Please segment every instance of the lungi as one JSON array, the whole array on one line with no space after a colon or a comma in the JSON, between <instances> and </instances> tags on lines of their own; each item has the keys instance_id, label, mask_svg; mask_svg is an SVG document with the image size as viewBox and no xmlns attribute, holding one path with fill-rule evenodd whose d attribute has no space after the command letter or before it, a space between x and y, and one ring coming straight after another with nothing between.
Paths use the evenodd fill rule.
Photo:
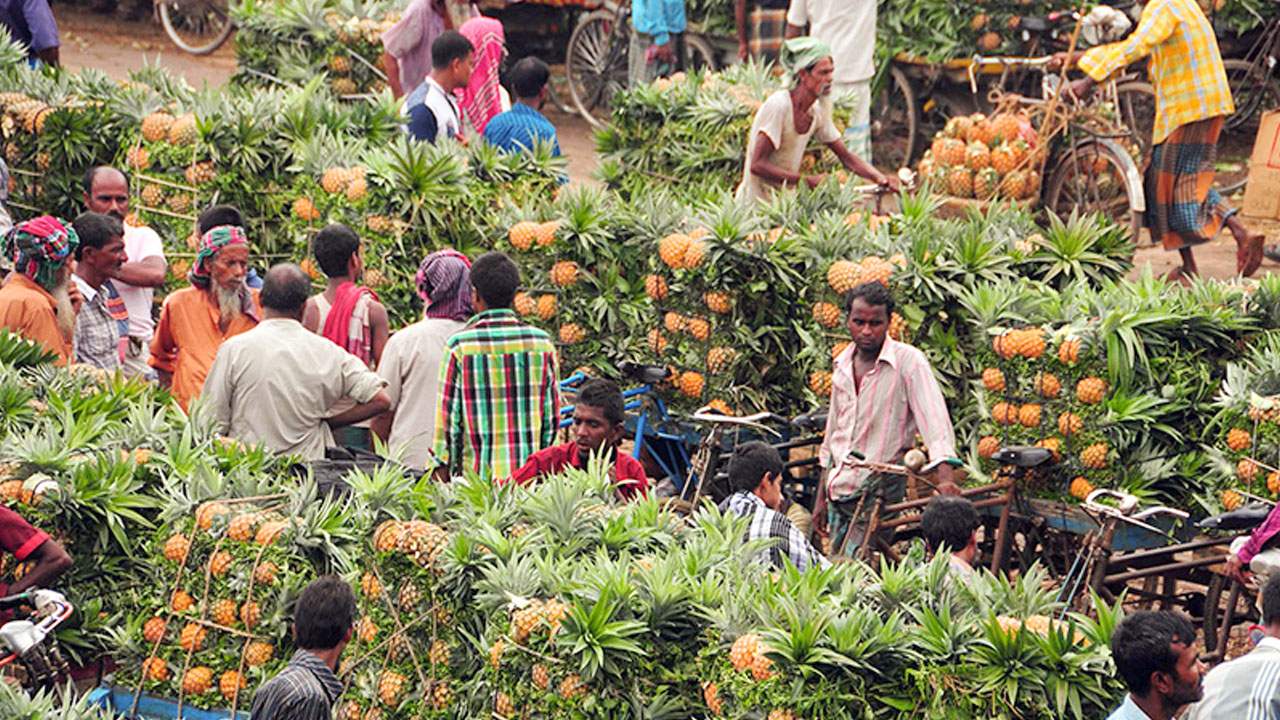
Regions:
<instances>
[{"instance_id":1,"label":"lungi","mask_svg":"<svg viewBox=\"0 0 1280 720\"><path fill-rule=\"evenodd\" d=\"M751 57L765 63L778 63L785 38L787 8L777 9L758 7L751 10L749 18L750 22L750 33L748 48Z\"/></svg>"},{"instance_id":2,"label":"lungi","mask_svg":"<svg viewBox=\"0 0 1280 720\"><path fill-rule=\"evenodd\" d=\"M1154 242L1157 238L1166 250L1186 249L1213 239L1221 230L1226 219L1235 212L1213 186L1217 145L1224 120L1221 116L1181 125L1163 142L1154 147L1145 178L1146 222Z\"/></svg>"}]
</instances>

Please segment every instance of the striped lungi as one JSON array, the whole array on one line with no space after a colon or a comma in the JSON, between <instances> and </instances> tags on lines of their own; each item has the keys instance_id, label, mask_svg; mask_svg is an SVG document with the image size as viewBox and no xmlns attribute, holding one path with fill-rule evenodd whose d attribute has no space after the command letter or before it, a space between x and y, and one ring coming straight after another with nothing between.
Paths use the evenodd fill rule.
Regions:
<instances>
[{"instance_id":1,"label":"striped lungi","mask_svg":"<svg viewBox=\"0 0 1280 720\"><path fill-rule=\"evenodd\" d=\"M1229 207L1220 193L1213 187L1217 145L1224 119L1220 116L1187 124L1177 128L1165 141L1155 146L1145 178L1146 220L1153 242L1158 239L1166 250L1181 250L1206 242L1218 234L1227 218L1235 211Z\"/></svg>"},{"instance_id":2,"label":"striped lungi","mask_svg":"<svg viewBox=\"0 0 1280 720\"><path fill-rule=\"evenodd\" d=\"M757 7L750 12L750 23L751 33L748 45L748 49L751 56L764 63L776 63L779 59L782 47L785 41L787 8L776 9Z\"/></svg>"}]
</instances>

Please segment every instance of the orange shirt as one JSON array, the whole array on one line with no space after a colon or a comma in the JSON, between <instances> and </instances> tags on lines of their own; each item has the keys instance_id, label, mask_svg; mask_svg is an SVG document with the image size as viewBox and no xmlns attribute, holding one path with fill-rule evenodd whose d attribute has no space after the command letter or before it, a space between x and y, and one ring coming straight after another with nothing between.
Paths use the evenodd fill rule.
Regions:
<instances>
[{"instance_id":1,"label":"orange shirt","mask_svg":"<svg viewBox=\"0 0 1280 720\"><path fill-rule=\"evenodd\" d=\"M225 334L219 328L220 312L205 290L191 285L169 294L165 299L150 348L150 365L172 375L171 391L184 409L199 395L222 341L256 327L257 321L242 314L231 321ZM251 290L260 314L261 306L257 290Z\"/></svg>"},{"instance_id":2,"label":"orange shirt","mask_svg":"<svg viewBox=\"0 0 1280 720\"><path fill-rule=\"evenodd\" d=\"M56 303L52 295L42 287L21 273L12 272L0 289L0 325L25 338L41 344L48 350L60 355L56 365L66 365L72 351L71 343L64 336L56 321Z\"/></svg>"}]
</instances>

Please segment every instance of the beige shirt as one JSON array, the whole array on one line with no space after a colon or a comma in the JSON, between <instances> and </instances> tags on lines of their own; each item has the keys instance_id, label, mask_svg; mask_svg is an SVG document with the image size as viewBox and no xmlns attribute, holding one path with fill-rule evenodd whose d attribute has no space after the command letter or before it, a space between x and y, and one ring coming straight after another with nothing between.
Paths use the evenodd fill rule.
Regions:
<instances>
[{"instance_id":1,"label":"beige shirt","mask_svg":"<svg viewBox=\"0 0 1280 720\"><path fill-rule=\"evenodd\" d=\"M752 173L752 160L761 133L770 139L775 149L768 159L776 165L794 172L799 172L804 153L812 136L823 143L830 143L840 139L840 134L834 123L831 112L831 104L820 99L815 102L812 108L813 118L805 133L797 133L790 94L788 90L782 89L775 92L762 104L755 117L749 135L742 181L734 195L739 203L754 203L770 201L774 187Z\"/></svg>"},{"instance_id":2,"label":"beige shirt","mask_svg":"<svg viewBox=\"0 0 1280 720\"><path fill-rule=\"evenodd\" d=\"M400 460L405 466L417 470L425 470L430 462L430 449L434 437L439 394L440 369L447 339L466 326L464 322L438 318L426 318L395 333L385 345L378 372L386 383L386 389L395 415L388 441L392 457L401 452Z\"/></svg>"},{"instance_id":3,"label":"beige shirt","mask_svg":"<svg viewBox=\"0 0 1280 720\"><path fill-rule=\"evenodd\" d=\"M280 454L294 454L309 460L324 459L324 448L334 442L325 418L340 398L348 397L358 403L369 402L386 384L357 358L330 341L306 330L299 321L281 318L262 319L255 328L222 343L204 386L200 402L214 414L218 432L246 443L260 443Z\"/></svg>"},{"instance_id":4,"label":"beige shirt","mask_svg":"<svg viewBox=\"0 0 1280 720\"><path fill-rule=\"evenodd\" d=\"M791 0L787 16L787 24L809 28L809 34L824 41L830 46L834 63L833 79L838 84L844 85L870 80L876 72L874 52L876 42L877 0Z\"/></svg>"}]
</instances>

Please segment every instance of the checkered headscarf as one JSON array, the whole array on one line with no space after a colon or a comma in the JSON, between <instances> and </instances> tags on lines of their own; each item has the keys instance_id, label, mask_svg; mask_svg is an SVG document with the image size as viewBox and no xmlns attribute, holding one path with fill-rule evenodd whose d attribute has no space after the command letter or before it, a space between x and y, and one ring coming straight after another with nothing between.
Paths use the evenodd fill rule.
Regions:
<instances>
[{"instance_id":1,"label":"checkered headscarf","mask_svg":"<svg viewBox=\"0 0 1280 720\"><path fill-rule=\"evenodd\" d=\"M215 226L201 236L196 256L189 273L189 279L193 285L203 288L208 288L211 278L207 264L219 250L226 246L236 244L248 244L248 239L243 227L230 225Z\"/></svg>"},{"instance_id":2,"label":"checkered headscarf","mask_svg":"<svg viewBox=\"0 0 1280 720\"><path fill-rule=\"evenodd\" d=\"M429 254L421 264L415 278L419 296L427 302L426 317L443 318L464 321L474 313L469 276L470 262L466 256L452 249L444 249Z\"/></svg>"},{"instance_id":3,"label":"checkered headscarf","mask_svg":"<svg viewBox=\"0 0 1280 720\"><path fill-rule=\"evenodd\" d=\"M5 246L5 253L12 262L14 271L24 275L46 289L53 288L58 273L74 252L79 243L78 235L70 224L47 214L19 224L8 233Z\"/></svg>"}]
</instances>

